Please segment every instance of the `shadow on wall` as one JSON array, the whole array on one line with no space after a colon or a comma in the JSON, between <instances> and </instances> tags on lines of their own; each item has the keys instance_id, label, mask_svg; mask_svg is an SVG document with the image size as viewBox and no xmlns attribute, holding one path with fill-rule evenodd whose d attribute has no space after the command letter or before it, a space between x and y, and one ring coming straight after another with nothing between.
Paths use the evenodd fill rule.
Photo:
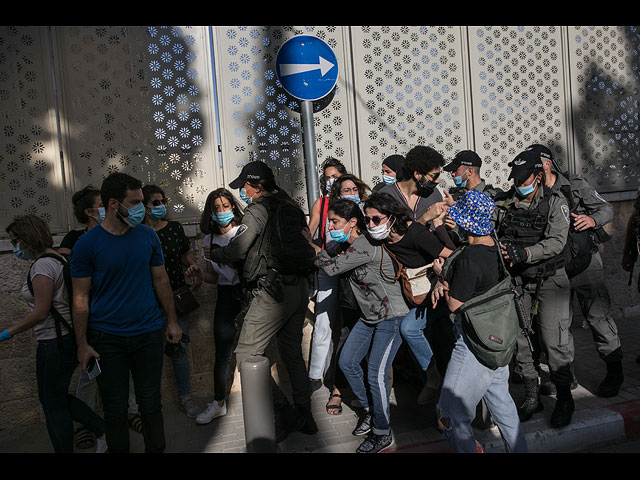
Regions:
<instances>
[{"instance_id":1,"label":"shadow on wall","mask_svg":"<svg viewBox=\"0 0 640 480\"><path fill-rule=\"evenodd\" d=\"M639 59L628 52L637 52L640 42L638 27L618 27L618 35L624 36L624 45L619 45L619 52L613 49L613 40L610 44L611 56L615 58L618 53L623 52L636 64L622 64L627 58L618 55L619 63L608 66L609 62L613 63L612 58L605 58L605 65L593 61L585 68L583 85L584 97L578 100L580 107L573 111L576 152L575 160L577 173L588 179L594 188L601 192L627 190L635 190L640 184L640 159L637 154L640 144L638 116L639 106L640 83L638 68Z\"/></svg>"}]
</instances>

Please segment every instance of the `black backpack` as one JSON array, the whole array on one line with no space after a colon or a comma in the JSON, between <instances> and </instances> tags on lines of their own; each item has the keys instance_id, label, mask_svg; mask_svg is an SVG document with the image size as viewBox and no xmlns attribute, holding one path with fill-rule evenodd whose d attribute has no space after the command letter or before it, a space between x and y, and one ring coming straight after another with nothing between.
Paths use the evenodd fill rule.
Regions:
<instances>
[{"instance_id":1,"label":"black backpack","mask_svg":"<svg viewBox=\"0 0 640 480\"><path fill-rule=\"evenodd\" d=\"M49 253L45 253L37 259L48 258L53 258L59 261L63 266L63 279L67 289L69 306L71 312L72 304L72 284L70 266L71 262L69 257L61 254L60 255ZM69 332L73 333L73 327L54 307L52 302L50 312L54 319L58 345L59 350L62 350L62 342L61 325L65 326ZM27 277L27 284L32 296L34 293L30 273L31 269L30 267Z\"/></svg>"},{"instance_id":2,"label":"black backpack","mask_svg":"<svg viewBox=\"0 0 640 480\"><path fill-rule=\"evenodd\" d=\"M567 238L567 244L564 251L565 261L565 268L568 278L572 278L587 269L591 261L593 253L596 247L591 234L590 230L577 231L574 227L575 217L569 217L570 226ZM560 188L568 203L570 215L576 210L577 206L572 195L570 186L566 185Z\"/></svg>"},{"instance_id":3,"label":"black backpack","mask_svg":"<svg viewBox=\"0 0 640 480\"><path fill-rule=\"evenodd\" d=\"M267 267L272 268L283 274L309 275L313 270L316 252L302 232L307 226L306 219L301 209L296 205L285 203L274 207L267 228L270 232L265 232L268 236L267 257Z\"/></svg>"}]
</instances>

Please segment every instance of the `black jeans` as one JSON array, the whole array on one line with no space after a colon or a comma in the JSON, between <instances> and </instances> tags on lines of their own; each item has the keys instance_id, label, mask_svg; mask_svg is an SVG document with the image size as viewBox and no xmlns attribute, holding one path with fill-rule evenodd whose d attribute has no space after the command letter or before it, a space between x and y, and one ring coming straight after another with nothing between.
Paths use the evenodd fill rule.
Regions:
<instances>
[{"instance_id":1,"label":"black jeans","mask_svg":"<svg viewBox=\"0 0 640 480\"><path fill-rule=\"evenodd\" d=\"M129 371L133 379L135 394L142 421L143 435L146 453L163 452L166 447L161 399L161 384L163 353L163 342L162 329L148 333L129 337L113 335L88 329L88 342L100 356L99 361L102 373L96 378L103 402L106 440L111 453L126 453L130 450L128 419Z\"/></svg>"},{"instance_id":2,"label":"black jeans","mask_svg":"<svg viewBox=\"0 0 640 480\"><path fill-rule=\"evenodd\" d=\"M78 364L76 343L73 334L68 334L62 337L62 350L59 350L57 339L45 340L38 341L36 356L36 374L38 389L38 395L44 411L48 433L54 449L55 453L73 453L73 420L86 427L97 436L101 436L105 430L104 422L93 410L82 401L68 393L71 378Z\"/></svg>"},{"instance_id":3,"label":"black jeans","mask_svg":"<svg viewBox=\"0 0 640 480\"><path fill-rule=\"evenodd\" d=\"M238 286L225 286L219 285L217 288L217 300L213 323L213 330L215 346L214 381L214 400L219 401L226 399L226 389L236 332L235 318L240 312L242 308L238 295Z\"/></svg>"}]
</instances>

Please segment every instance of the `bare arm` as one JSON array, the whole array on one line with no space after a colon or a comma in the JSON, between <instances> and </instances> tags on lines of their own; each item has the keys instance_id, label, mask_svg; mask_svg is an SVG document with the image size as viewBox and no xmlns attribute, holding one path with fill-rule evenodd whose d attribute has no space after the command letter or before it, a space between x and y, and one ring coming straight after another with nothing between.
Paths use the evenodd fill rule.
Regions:
<instances>
[{"instance_id":1,"label":"bare arm","mask_svg":"<svg viewBox=\"0 0 640 480\"><path fill-rule=\"evenodd\" d=\"M89 295L92 281L92 277L84 278L72 278L73 293L72 308L73 325L78 349L77 357L82 370L86 373L88 360L92 357L99 359L99 354L87 343L87 324L90 310Z\"/></svg>"},{"instance_id":2,"label":"bare arm","mask_svg":"<svg viewBox=\"0 0 640 480\"><path fill-rule=\"evenodd\" d=\"M33 279L32 284L34 292L34 307L33 311L26 315L23 320L11 326L7 329L8 333L12 336L30 329L47 319L49 315L54 288L53 280L46 276L42 275L36 275Z\"/></svg>"},{"instance_id":3,"label":"bare arm","mask_svg":"<svg viewBox=\"0 0 640 480\"><path fill-rule=\"evenodd\" d=\"M152 283L161 307L165 313L167 320L166 338L169 343L177 343L181 340L182 332L177 321L177 316L174 303L173 294L168 276L164 265L158 266L151 266Z\"/></svg>"}]
</instances>

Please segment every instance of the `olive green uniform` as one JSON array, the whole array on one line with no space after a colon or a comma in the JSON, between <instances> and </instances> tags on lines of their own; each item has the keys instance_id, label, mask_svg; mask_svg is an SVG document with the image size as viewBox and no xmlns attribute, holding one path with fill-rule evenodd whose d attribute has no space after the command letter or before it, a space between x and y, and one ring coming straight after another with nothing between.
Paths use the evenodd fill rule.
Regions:
<instances>
[{"instance_id":1,"label":"olive green uniform","mask_svg":"<svg viewBox=\"0 0 640 480\"><path fill-rule=\"evenodd\" d=\"M268 345L273 338L277 338L281 358L287 369L291 381L293 401L297 405L304 405L310 403L310 389L308 376L302 353L302 332L309 299L309 285L307 277L290 274L279 274L266 268L259 240L265 231L271 213L265 204L270 201L270 194L260 197L246 208L238 232L228 245L211 251L211 260L233 266L242 263L241 278L247 289L251 291L252 299L244 320L235 352L238 366L244 359L254 356L263 356ZM278 386L272 381L274 405L278 407L288 403Z\"/></svg>"},{"instance_id":2,"label":"olive green uniform","mask_svg":"<svg viewBox=\"0 0 640 480\"><path fill-rule=\"evenodd\" d=\"M571 367L574 356L573 338L570 329L571 322L570 305L570 283L565 270L560 261L556 268L552 268L541 276L539 286L536 276L530 275L532 268L528 268L528 275L522 275L524 295L523 300L527 313L531 310L537 298L537 310L536 321L540 347L548 361L551 381L556 385L570 385L572 380ZM563 196L540 187L533 199L530 203L522 200L512 191L506 193L506 200L496 200L496 226L498 237L503 242L506 229L504 221L508 211L514 212L532 210L542 203L545 195L549 195L548 215L544 224L542 238L536 243L526 247L528 254L526 264L519 269L542 263L548 266L561 257L566 244L569 227L569 207ZM525 378L538 378L538 373L534 364L534 359L525 336L521 331L518 340L518 345L515 357L515 372ZM512 274L519 275L517 269L511 269Z\"/></svg>"}]
</instances>

